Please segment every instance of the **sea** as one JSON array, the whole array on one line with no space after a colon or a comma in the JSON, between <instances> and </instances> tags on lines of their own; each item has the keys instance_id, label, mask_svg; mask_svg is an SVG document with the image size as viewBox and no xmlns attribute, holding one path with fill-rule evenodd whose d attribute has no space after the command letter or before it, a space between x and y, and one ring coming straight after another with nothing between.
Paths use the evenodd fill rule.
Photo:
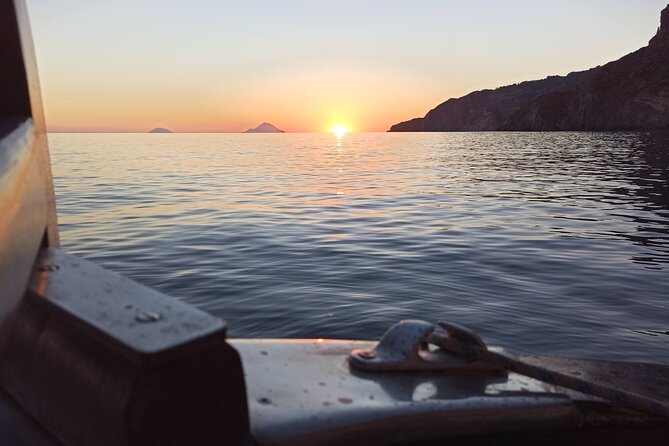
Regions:
<instances>
[{"instance_id":1,"label":"sea","mask_svg":"<svg viewBox=\"0 0 669 446\"><path fill-rule=\"evenodd\" d=\"M66 250L227 320L229 337L377 339L393 324L406 319L455 322L478 332L487 343L520 352L669 364L669 133L492 133L351 133L340 138L326 134L49 134L62 245Z\"/></svg>"}]
</instances>

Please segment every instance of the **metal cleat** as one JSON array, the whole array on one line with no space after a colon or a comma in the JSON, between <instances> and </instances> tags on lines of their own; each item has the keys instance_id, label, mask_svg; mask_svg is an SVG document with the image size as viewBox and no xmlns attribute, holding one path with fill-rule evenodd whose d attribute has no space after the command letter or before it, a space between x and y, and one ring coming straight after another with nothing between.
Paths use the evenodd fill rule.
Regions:
<instances>
[{"instance_id":1,"label":"metal cleat","mask_svg":"<svg viewBox=\"0 0 669 446\"><path fill-rule=\"evenodd\" d=\"M464 328L456 325L443 323L438 326L421 320L405 320L393 325L384 335L377 345L371 350L354 349L349 356L350 365L356 369L366 371L448 371L454 373L476 373L506 375L506 371L489 365L472 357L464 356L441 349L437 345L437 339L447 336L472 345L473 350L488 349L479 336Z\"/></svg>"}]
</instances>

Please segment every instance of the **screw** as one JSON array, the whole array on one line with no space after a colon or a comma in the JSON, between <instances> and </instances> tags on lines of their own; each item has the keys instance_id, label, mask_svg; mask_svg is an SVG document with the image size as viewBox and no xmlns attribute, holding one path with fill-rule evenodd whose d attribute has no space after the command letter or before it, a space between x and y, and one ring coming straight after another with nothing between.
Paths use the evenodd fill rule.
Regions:
<instances>
[{"instance_id":1,"label":"screw","mask_svg":"<svg viewBox=\"0 0 669 446\"><path fill-rule=\"evenodd\" d=\"M265 397L262 397L257 400L260 404L266 404L264 405L271 404L271 400L269 398Z\"/></svg>"},{"instance_id":2,"label":"screw","mask_svg":"<svg viewBox=\"0 0 669 446\"><path fill-rule=\"evenodd\" d=\"M162 316L158 313L154 312L150 312L146 311L148 312L142 312L136 315L135 317L136 321L143 323L149 323L158 321L162 319Z\"/></svg>"},{"instance_id":3,"label":"screw","mask_svg":"<svg viewBox=\"0 0 669 446\"><path fill-rule=\"evenodd\" d=\"M372 359L376 356L374 352L370 350L362 350L358 352L358 354L359 356L364 359Z\"/></svg>"},{"instance_id":4,"label":"screw","mask_svg":"<svg viewBox=\"0 0 669 446\"><path fill-rule=\"evenodd\" d=\"M58 265L52 264L45 264L39 266L38 269L41 272L54 272L58 270L59 270L60 267Z\"/></svg>"}]
</instances>

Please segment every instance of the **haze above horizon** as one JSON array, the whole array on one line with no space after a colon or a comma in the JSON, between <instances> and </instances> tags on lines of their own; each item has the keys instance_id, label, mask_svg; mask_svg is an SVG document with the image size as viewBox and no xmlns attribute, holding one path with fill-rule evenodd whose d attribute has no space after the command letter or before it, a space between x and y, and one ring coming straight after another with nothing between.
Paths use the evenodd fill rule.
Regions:
<instances>
[{"instance_id":1,"label":"haze above horizon","mask_svg":"<svg viewBox=\"0 0 669 446\"><path fill-rule=\"evenodd\" d=\"M35 43L48 129L53 132L145 132L155 127L166 127L177 132L238 132L267 121L289 132L328 131L339 124L351 131L386 131L391 124L423 114L445 100L478 90L587 69L612 61L647 44L659 24L659 14L668 0L617 3L601 0L587 2L479 1L476 5L453 1L380 2L361 4L349 0L313 2L289 0L283 2L145 1L27 0Z\"/></svg>"}]
</instances>

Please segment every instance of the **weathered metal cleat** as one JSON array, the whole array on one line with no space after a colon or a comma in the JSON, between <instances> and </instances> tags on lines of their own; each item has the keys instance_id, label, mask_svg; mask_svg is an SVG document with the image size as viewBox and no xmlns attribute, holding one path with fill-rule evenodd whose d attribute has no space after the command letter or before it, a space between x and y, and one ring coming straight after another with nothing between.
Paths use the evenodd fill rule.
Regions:
<instances>
[{"instance_id":1,"label":"weathered metal cleat","mask_svg":"<svg viewBox=\"0 0 669 446\"><path fill-rule=\"evenodd\" d=\"M479 336L467 329L454 324L446 323L433 324L419 320L404 320L392 326L373 349L369 350L354 349L349 356L350 365L355 369L368 371L443 371L466 374L472 373L506 375L506 371L489 365L470 355L464 355L442 349L439 345L445 344L439 340L451 338L472 346L472 351L487 350L486 346Z\"/></svg>"}]
</instances>

